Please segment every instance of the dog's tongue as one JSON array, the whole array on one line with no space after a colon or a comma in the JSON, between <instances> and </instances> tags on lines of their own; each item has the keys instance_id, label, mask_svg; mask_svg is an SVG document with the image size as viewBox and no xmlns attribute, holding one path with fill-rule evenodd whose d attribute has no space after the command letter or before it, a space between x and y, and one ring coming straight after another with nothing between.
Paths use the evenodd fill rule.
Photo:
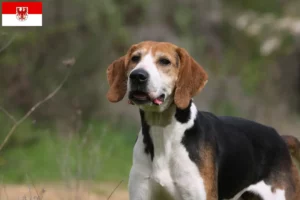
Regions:
<instances>
[{"instance_id":1,"label":"dog's tongue","mask_svg":"<svg viewBox=\"0 0 300 200\"><path fill-rule=\"evenodd\" d=\"M157 98L153 100L153 103L159 105L163 103L163 101L159 98Z\"/></svg>"}]
</instances>

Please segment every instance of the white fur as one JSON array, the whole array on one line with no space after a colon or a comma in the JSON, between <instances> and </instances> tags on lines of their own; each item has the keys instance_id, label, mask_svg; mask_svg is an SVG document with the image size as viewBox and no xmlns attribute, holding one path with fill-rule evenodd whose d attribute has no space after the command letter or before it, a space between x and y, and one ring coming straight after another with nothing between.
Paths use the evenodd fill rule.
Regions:
<instances>
[{"instance_id":1,"label":"white fur","mask_svg":"<svg viewBox=\"0 0 300 200\"><path fill-rule=\"evenodd\" d=\"M264 181L261 181L256 184L252 185L250 185L246 190L246 191L250 191L256 194L259 194L263 199L264 200L286 200L285 195L285 191L280 189L276 189L274 193L272 192L271 187L271 186L266 184Z\"/></svg>"},{"instance_id":2,"label":"white fur","mask_svg":"<svg viewBox=\"0 0 300 200\"><path fill-rule=\"evenodd\" d=\"M229 200L239 200L241 196L244 192L251 192L260 196L264 200L286 200L285 195L285 191L280 189L276 189L275 192L272 192L271 186L266 184L264 181L261 181L257 183L252 185L251 185L240 192L231 199Z\"/></svg>"},{"instance_id":3,"label":"white fur","mask_svg":"<svg viewBox=\"0 0 300 200\"><path fill-rule=\"evenodd\" d=\"M172 80L176 78L177 77L170 77L159 71L155 63L155 59L152 54L151 49L141 60L136 66L130 73L137 69L141 69L141 68L148 72L149 76L149 79L147 87L148 92L151 97L156 98L160 96L161 94L165 94L166 98L164 102L164 103L159 106L145 105L144 105L140 107L144 110L149 110L157 109L157 111L164 111L172 102L172 97L171 95L175 86L175 80ZM128 88L129 86L128 91L130 91L130 85L128 82ZM168 67L173 67L171 66L165 66Z\"/></svg>"},{"instance_id":4,"label":"white fur","mask_svg":"<svg viewBox=\"0 0 300 200\"><path fill-rule=\"evenodd\" d=\"M149 53L145 55L137 65L132 71L136 70L137 69L141 69L141 68L148 72L149 76L148 87L149 94L150 92L153 96L157 96L160 95L162 91L159 91L162 89L162 85L164 80L161 79L159 72L155 64L154 58L153 57L150 50L150 52Z\"/></svg>"},{"instance_id":5,"label":"white fur","mask_svg":"<svg viewBox=\"0 0 300 200\"><path fill-rule=\"evenodd\" d=\"M175 200L206 200L206 192L205 192L203 180L195 163L191 161L185 148L181 143L185 130L192 127L197 114L197 110L194 104L191 105L191 119L186 123L180 123L173 117L171 124L165 127L151 126L150 133L154 146L154 158L152 162L150 156L144 153L143 134L140 132L134 148L133 159L133 165L130 173L129 186L129 192L130 200L166 200L170 199ZM159 196L162 194L167 194L170 196Z\"/></svg>"}]
</instances>

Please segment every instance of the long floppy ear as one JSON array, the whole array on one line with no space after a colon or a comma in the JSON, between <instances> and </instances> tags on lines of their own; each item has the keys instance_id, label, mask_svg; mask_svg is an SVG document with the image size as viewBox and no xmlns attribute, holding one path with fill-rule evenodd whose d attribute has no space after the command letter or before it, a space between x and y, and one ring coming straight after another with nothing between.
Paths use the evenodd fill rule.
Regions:
<instances>
[{"instance_id":1,"label":"long floppy ear","mask_svg":"<svg viewBox=\"0 0 300 200\"><path fill-rule=\"evenodd\" d=\"M178 108L183 109L187 108L189 104L192 97L194 96L203 89L208 80L208 76L207 74L201 66L190 56L186 50L182 48L178 48L177 51L180 61L179 71L178 78L176 84L176 86L174 100Z\"/></svg>"},{"instance_id":2,"label":"long floppy ear","mask_svg":"<svg viewBox=\"0 0 300 200\"><path fill-rule=\"evenodd\" d=\"M106 72L109 86L109 89L106 95L108 100L111 102L117 102L121 101L124 97L126 93L127 89L127 82L128 76L127 78L128 66L128 57L137 47L137 45L132 45L129 49L125 55L116 60L111 64L109 66Z\"/></svg>"},{"instance_id":3,"label":"long floppy ear","mask_svg":"<svg viewBox=\"0 0 300 200\"><path fill-rule=\"evenodd\" d=\"M127 78L126 71L127 73L125 62L125 56L123 56L111 63L109 66L106 72L109 86L109 89L107 93L107 99L111 102L117 102L121 100L122 100L126 93L127 87Z\"/></svg>"}]
</instances>

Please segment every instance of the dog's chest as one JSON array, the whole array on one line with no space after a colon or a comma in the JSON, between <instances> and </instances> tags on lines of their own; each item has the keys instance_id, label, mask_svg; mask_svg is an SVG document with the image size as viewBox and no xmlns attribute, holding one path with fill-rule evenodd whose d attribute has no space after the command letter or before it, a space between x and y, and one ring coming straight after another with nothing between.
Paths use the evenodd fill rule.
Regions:
<instances>
[{"instance_id":1,"label":"dog's chest","mask_svg":"<svg viewBox=\"0 0 300 200\"><path fill-rule=\"evenodd\" d=\"M154 155L152 163L149 167L151 172L150 178L158 192L167 193L175 199L176 199L180 196L185 199L203 199L204 191L203 180L200 175L199 170L196 164L189 158L189 154L184 146L181 142L185 131L187 127L179 123L175 123L169 126L163 128L159 127L151 127L150 135L152 139L154 148Z\"/></svg>"}]
</instances>

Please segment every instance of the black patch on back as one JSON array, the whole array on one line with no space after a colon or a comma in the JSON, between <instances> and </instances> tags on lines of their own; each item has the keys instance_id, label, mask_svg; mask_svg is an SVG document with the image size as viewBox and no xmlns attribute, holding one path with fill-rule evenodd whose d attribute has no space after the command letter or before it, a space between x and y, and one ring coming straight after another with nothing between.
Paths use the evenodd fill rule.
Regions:
<instances>
[{"instance_id":1,"label":"black patch on back","mask_svg":"<svg viewBox=\"0 0 300 200\"><path fill-rule=\"evenodd\" d=\"M189 121L190 117L190 110L192 103L192 102L191 100L187 108L185 109L180 109L176 107L176 110L175 117L177 120L178 121L182 123L185 123Z\"/></svg>"},{"instance_id":2,"label":"black patch on back","mask_svg":"<svg viewBox=\"0 0 300 200\"><path fill-rule=\"evenodd\" d=\"M150 154L151 158L152 161L154 157L154 147L153 142L150 135L150 127L147 123L145 119L144 112L145 111L140 110L141 123L142 127L143 141L143 142L145 146L145 152L146 154Z\"/></svg>"},{"instance_id":3,"label":"black patch on back","mask_svg":"<svg viewBox=\"0 0 300 200\"><path fill-rule=\"evenodd\" d=\"M283 171L291 166L291 160L289 156L289 152L286 145L279 135L274 129L252 121L234 117L218 117L211 113L207 112L198 112L197 116L192 127L185 132L181 142L185 147L191 160L198 166L204 161L201 157L200 150L202 146L210 146L214 151L214 156L216 172L218 183L218 189L219 199L227 199L231 198L239 192L250 185L256 183L261 180L270 180L271 173ZM187 116L188 111L179 111L180 115L177 119L186 122L187 118L181 116Z\"/></svg>"}]
</instances>

